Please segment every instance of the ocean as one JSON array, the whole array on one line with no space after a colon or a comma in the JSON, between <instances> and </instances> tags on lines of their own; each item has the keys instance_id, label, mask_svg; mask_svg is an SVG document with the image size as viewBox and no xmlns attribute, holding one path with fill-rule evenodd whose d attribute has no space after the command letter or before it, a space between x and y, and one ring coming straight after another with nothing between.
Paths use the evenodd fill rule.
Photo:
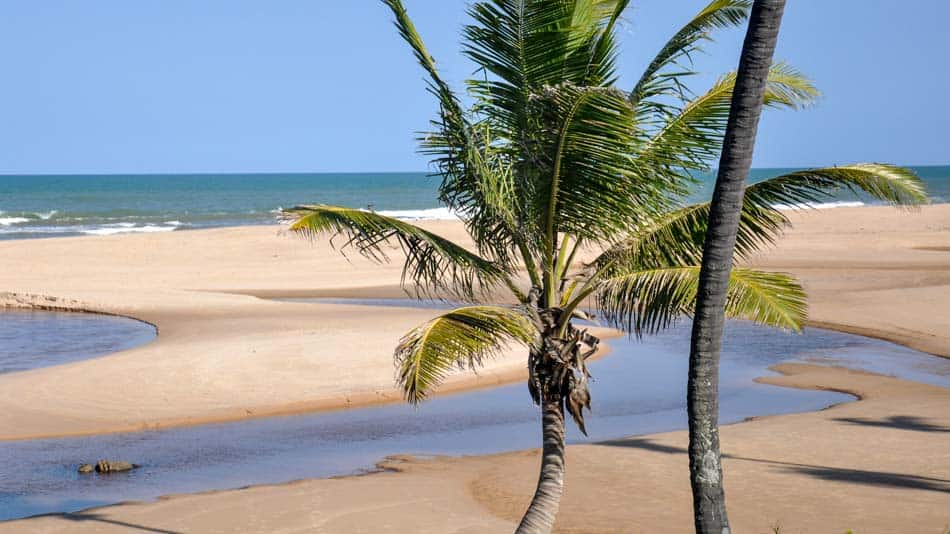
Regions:
<instances>
[{"instance_id":1,"label":"ocean","mask_svg":"<svg viewBox=\"0 0 950 534\"><path fill-rule=\"evenodd\" d=\"M454 216L437 202L438 178L422 173L297 173L293 174L166 174L134 175L0 175L0 239L12 239L173 231L198 228L249 225L275 224L279 209L296 205L320 203L373 209L385 214L406 219L442 219ZM925 181L934 202L950 202L950 166L911 167ZM709 198L714 175L701 176L692 200ZM860 205L869 201L843 194L823 206ZM795 169L753 169L750 179L756 181Z\"/></svg>"}]
</instances>

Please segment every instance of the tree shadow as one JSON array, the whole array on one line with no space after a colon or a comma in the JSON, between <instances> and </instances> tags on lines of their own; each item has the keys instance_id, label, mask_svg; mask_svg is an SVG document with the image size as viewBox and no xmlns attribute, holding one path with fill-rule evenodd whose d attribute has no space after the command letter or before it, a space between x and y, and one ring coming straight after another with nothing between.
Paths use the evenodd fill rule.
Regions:
<instances>
[{"instance_id":1,"label":"tree shadow","mask_svg":"<svg viewBox=\"0 0 950 534\"><path fill-rule=\"evenodd\" d=\"M687 450L684 448L661 444L654 441L649 438L635 437L637 438L624 438L597 442L593 445L599 445L623 447L635 448L668 454L686 454Z\"/></svg>"},{"instance_id":2,"label":"tree shadow","mask_svg":"<svg viewBox=\"0 0 950 534\"><path fill-rule=\"evenodd\" d=\"M936 432L941 433L950 432L950 427L940 425L927 422L927 419L915 416L897 415L882 419L844 418L836 418L833 420L850 424L891 428L903 430L926 432Z\"/></svg>"},{"instance_id":3,"label":"tree shadow","mask_svg":"<svg viewBox=\"0 0 950 534\"><path fill-rule=\"evenodd\" d=\"M950 480L908 474L804 464L726 454L722 458L766 464L788 471L826 480L883 487L926 490L950 494ZM628 438L599 442L594 445L626 447L673 455L686 455L687 451L685 448L666 445L654 441L649 438Z\"/></svg>"},{"instance_id":4,"label":"tree shadow","mask_svg":"<svg viewBox=\"0 0 950 534\"><path fill-rule=\"evenodd\" d=\"M897 473L828 467L789 463L782 465L785 469L825 480L897 488L918 489L946 493L950 493L950 480ZM779 462L766 462L770 463L781 463Z\"/></svg>"},{"instance_id":5,"label":"tree shadow","mask_svg":"<svg viewBox=\"0 0 950 534\"><path fill-rule=\"evenodd\" d=\"M182 532L155 528L108 518L104 515L91 512L76 512L72 513L50 514L35 517L44 517L59 518L67 521L78 522L99 522L123 527L127 529L153 533L160 534L185 534Z\"/></svg>"}]
</instances>

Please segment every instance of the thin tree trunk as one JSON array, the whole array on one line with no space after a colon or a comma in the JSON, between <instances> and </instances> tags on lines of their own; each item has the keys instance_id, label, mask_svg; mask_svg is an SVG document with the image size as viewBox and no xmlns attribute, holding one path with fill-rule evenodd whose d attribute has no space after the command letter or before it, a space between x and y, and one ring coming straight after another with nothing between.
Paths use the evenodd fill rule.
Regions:
<instances>
[{"instance_id":1,"label":"thin tree trunk","mask_svg":"<svg viewBox=\"0 0 950 534\"><path fill-rule=\"evenodd\" d=\"M542 397L542 416L543 438L542 460L539 480L535 494L517 529L515 534L545 534L552 531L558 510L563 488L565 465L565 422L562 398L557 394Z\"/></svg>"},{"instance_id":2,"label":"thin tree trunk","mask_svg":"<svg viewBox=\"0 0 950 534\"><path fill-rule=\"evenodd\" d=\"M718 374L726 298L746 180L751 166L755 138L762 107L769 69L771 65L785 2L781 0L755 0L751 11L748 30L743 44L706 235L691 342L688 389L689 441L690 474L694 505L695 532L703 534L728 534L730 529L726 511L722 477L718 423Z\"/></svg>"}]
</instances>

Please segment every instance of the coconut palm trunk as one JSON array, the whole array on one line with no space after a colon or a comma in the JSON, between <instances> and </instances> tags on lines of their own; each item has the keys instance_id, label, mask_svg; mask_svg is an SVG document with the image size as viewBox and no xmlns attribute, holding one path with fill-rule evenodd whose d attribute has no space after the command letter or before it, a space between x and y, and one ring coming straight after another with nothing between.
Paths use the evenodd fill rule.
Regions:
<instances>
[{"instance_id":1,"label":"coconut palm trunk","mask_svg":"<svg viewBox=\"0 0 950 534\"><path fill-rule=\"evenodd\" d=\"M723 486L718 425L718 385L719 363L726 304L746 181L751 165L757 128L765 97L767 83L784 7L784 0L755 0L751 11L749 25L742 49L709 217L699 278L691 342L688 388L689 442L690 477L693 495L695 528L697 533L730 533Z\"/></svg>"},{"instance_id":2,"label":"coconut palm trunk","mask_svg":"<svg viewBox=\"0 0 950 534\"><path fill-rule=\"evenodd\" d=\"M535 494L516 531L517 534L551 533L555 522L563 489L565 466L565 423L563 403L560 395L556 394L542 400L542 418L543 440L540 475Z\"/></svg>"},{"instance_id":3,"label":"coconut palm trunk","mask_svg":"<svg viewBox=\"0 0 950 534\"><path fill-rule=\"evenodd\" d=\"M586 360L596 352L599 339L575 327L569 320L570 315L559 308L545 308L532 313L535 326L540 334L540 343L530 348L528 361L529 375L528 385L531 398L542 407L542 452L540 473L536 491L516 531L517 534L545 534L553 530L563 489L565 468L565 409L569 412L580 430L586 434L583 410L590 408L590 396L588 388L589 373L586 366Z\"/></svg>"}]
</instances>

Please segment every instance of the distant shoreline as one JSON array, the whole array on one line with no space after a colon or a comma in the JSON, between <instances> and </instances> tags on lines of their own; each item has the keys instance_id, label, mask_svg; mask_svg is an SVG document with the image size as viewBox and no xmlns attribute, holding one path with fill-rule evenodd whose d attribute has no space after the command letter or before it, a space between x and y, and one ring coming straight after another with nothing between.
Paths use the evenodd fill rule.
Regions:
<instances>
[{"instance_id":1,"label":"distant shoreline","mask_svg":"<svg viewBox=\"0 0 950 534\"><path fill-rule=\"evenodd\" d=\"M31 219L20 217L0 217L0 240L44 239L66 237L122 235L142 233L160 233L178 231L203 230L217 228L236 228L246 226L267 226L282 227L275 214L273 220L250 223L244 222L207 226L191 226L176 220L167 221L157 224L146 223L142 225L126 222L112 223L90 228L75 229L70 227L49 228L44 226L37 229L20 228L21 232L11 231L14 225L27 222ZM406 210L378 210L380 214L411 222L438 221L455 221L465 218L444 207ZM778 204L772 206L781 211L824 210L844 208L875 207L887 206L883 203L867 203L860 201L831 201L822 203L792 205ZM949 200L933 204L947 204Z\"/></svg>"},{"instance_id":2,"label":"distant shoreline","mask_svg":"<svg viewBox=\"0 0 950 534\"><path fill-rule=\"evenodd\" d=\"M204 174L82 175L0 176L0 240L85 235L105 235L173 232L182 230L275 224L281 209L295 205L319 203L374 210L384 214L415 221L456 219L455 215L438 202L438 179L424 172L413 173L368 173ZM935 203L950 202L950 166L912 167L925 182ZM870 200L843 193L814 205L820 209L843 206L856 206ZM699 175L696 190L685 202L700 202L708 198L714 174ZM752 182L797 169L753 169L750 178Z\"/></svg>"}]
</instances>

